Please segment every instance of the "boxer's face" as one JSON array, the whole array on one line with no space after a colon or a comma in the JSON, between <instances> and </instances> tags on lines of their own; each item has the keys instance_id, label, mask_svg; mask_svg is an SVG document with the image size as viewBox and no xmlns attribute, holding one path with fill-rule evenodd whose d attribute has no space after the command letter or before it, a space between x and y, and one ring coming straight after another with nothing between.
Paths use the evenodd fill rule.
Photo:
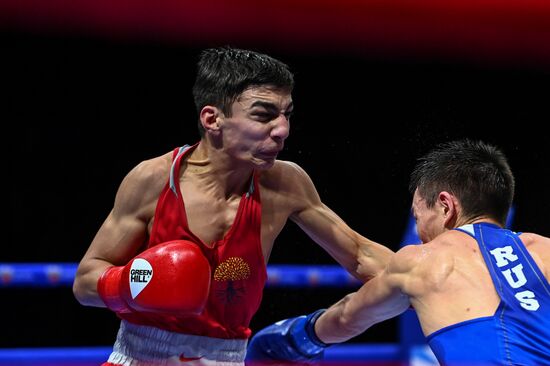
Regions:
<instances>
[{"instance_id":1,"label":"boxer's face","mask_svg":"<svg viewBox=\"0 0 550 366\"><path fill-rule=\"evenodd\" d=\"M446 231L445 226L445 217L443 208L437 202L433 207L429 208L426 204L426 200L420 196L417 189L414 194L412 205L412 213L416 221L418 235L422 242L423 243L429 242L442 233Z\"/></svg>"},{"instance_id":2,"label":"boxer's face","mask_svg":"<svg viewBox=\"0 0 550 366\"><path fill-rule=\"evenodd\" d=\"M278 154L284 148L284 142L289 135L290 123L289 119L293 109L292 97L289 91L264 86L247 88L233 104L231 117L223 116L220 125L224 150L240 161L251 162L255 168L266 169L273 165Z\"/></svg>"}]
</instances>

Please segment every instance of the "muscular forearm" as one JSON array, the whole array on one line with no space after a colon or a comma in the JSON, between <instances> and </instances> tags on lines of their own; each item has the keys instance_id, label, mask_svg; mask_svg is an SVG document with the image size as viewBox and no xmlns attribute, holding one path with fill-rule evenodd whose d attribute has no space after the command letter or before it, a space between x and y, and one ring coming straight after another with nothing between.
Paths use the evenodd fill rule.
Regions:
<instances>
[{"instance_id":1,"label":"muscular forearm","mask_svg":"<svg viewBox=\"0 0 550 366\"><path fill-rule=\"evenodd\" d=\"M341 265L351 274L355 277L364 282L374 277L385 268L393 252L388 248L364 237L349 227L340 217L324 204L319 203L307 209L299 211L291 216L292 221L299 225L310 238L320 245Z\"/></svg>"},{"instance_id":2,"label":"muscular forearm","mask_svg":"<svg viewBox=\"0 0 550 366\"><path fill-rule=\"evenodd\" d=\"M315 333L322 342L329 343L338 343L346 341L361 333L364 329L355 327L353 323L349 321L350 319L346 317L346 307L354 295L353 293L346 296L328 309L318 318L315 324Z\"/></svg>"},{"instance_id":3,"label":"muscular forearm","mask_svg":"<svg viewBox=\"0 0 550 366\"><path fill-rule=\"evenodd\" d=\"M315 325L315 331L320 340L326 343L336 343L345 341L362 333L375 324L403 313L410 305L409 297L403 293L396 284L396 279L389 276L400 276L390 274L385 270L363 285L357 292L349 294L328 309L323 315L319 317Z\"/></svg>"}]
</instances>

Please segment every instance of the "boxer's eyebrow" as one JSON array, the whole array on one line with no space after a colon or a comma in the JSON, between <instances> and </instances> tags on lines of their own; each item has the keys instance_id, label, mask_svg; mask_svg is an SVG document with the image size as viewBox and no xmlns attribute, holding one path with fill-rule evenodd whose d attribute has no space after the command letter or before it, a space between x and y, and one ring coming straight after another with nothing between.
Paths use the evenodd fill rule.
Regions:
<instances>
[{"instance_id":1,"label":"boxer's eyebrow","mask_svg":"<svg viewBox=\"0 0 550 366\"><path fill-rule=\"evenodd\" d=\"M262 107L272 112L279 112L279 108L275 103L263 101L258 100L251 104L250 109L254 108L255 107ZM290 112L294 109L294 105L292 101L286 108L285 111L286 113Z\"/></svg>"}]
</instances>

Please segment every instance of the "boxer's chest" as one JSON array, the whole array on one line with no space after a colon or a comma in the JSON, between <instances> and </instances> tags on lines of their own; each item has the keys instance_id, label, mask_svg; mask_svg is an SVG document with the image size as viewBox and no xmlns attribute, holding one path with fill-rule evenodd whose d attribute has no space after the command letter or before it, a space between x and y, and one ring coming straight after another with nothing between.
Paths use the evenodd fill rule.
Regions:
<instances>
[{"instance_id":1,"label":"boxer's chest","mask_svg":"<svg viewBox=\"0 0 550 366\"><path fill-rule=\"evenodd\" d=\"M183 193L183 201L189 230L203 241L207 245L219 240L223 239L234 223L242 196L232 196L228 199L215 199L207 195L196 192L192 194Z\"/></svg>"}]
</instances>

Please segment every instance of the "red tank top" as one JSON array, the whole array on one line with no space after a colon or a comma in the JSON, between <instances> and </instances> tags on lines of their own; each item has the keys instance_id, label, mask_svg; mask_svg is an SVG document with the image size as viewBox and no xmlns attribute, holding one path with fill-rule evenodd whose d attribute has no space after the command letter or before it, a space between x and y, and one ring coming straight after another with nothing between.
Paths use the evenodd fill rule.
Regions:
<instances>
[{"instance_id":1,"label":"red tank top","mask_svg":"<svg viewBox=\"0 0 550 366\"><path fill-rule=\"evenodd\" d=\"M210 263L212 271L210 294L204 311L199 316L178 316L150 313L137 313L119 314L119 317L136 324L154 326L166 330L181 333L220 338L248 338L252 334L249 325L252 317L259 308L267 275L266 267L261 248L261 207L257 174L253 174L249 190L242 196L234 222L224 238L208 246L190 231L179 183L181 161L197 144L191 147L187 146L175 149L169 180L161 193L157 204L153 226L148 247L171 240L182 239L193 241L199 245Z\"/></svg>"}]
</instances>

